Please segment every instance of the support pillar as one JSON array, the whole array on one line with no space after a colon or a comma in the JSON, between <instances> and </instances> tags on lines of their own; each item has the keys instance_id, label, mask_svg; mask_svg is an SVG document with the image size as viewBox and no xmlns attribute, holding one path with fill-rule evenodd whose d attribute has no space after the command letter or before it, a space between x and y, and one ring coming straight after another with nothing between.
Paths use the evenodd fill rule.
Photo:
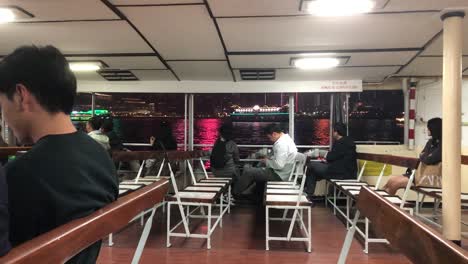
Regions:
<instances>
[{"instance_id":1,"label":"support pillar","mask_svg":"<svg viewBox=\"0 0 468 264\"><path fill-rule=\"evenodd\" d=\"M408 146L409 142L408 134L409 130L409 95L408 84L408 80L407 78L403 78L402 81L402 87L404 98L404 145L407 146Z\"/></svg>"},{"instance_id":2,"label":"support pillar","mask_svg":"<svg viewBox=\"0 0 468 264\"><path fill-rule=\"evenodd\" d=\"M295 138L295 102L295 98L294 94L290 94L289 97L289 134L294 141Z\"/></svg>"},{"instance_id":3,"label":"support pillar","mask_svg":"<svg viewBox=\"0 0 468 264\"><path fill-rule=\"evenodd\" d=\"M416 87L417 83L415 79L412 78L410 81L410 86L408 94L409 101L408 120L408 149L410 150L414 150L415 146L415 135L416 113Z\"/></svg>"},{"instance_id":4,"label":"support pillar","mask_svg":"<svg viewBox=\"0 0 468 264\"><path fill-rule=\"evenodd\" d=\"M461 96L462 74L462 59L463 19L466 14L462 11L452 11L442 15L443 27L443 76L442 99L443 126L442 131L442 168L444 177L442 178L443 224L443 233L446 238L460 244L461 240L461 200L460 196L461 192Z\"/></svg>"},{"instance_id":5,"label":"support pillar","mask_svg":"<svg viewBox=\"0 0 468 264\"><path fill-rule=\"evenodd\" d=\"M190 151L192 151L194 148L194 94L190 94L188 100L189 98L188 107L188 118L189 122L188 133L188 146Z\"/></svg>"}]
</instances>

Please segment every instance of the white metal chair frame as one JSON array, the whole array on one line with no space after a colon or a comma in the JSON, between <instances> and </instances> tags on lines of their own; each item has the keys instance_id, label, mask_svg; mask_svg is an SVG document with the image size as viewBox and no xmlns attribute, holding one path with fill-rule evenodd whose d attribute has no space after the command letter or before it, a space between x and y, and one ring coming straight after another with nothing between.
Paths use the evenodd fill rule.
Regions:
<instances>
[{"instance_id":1,"label":"white metal chair frame","mask_svg":"<svg viewBox=\"0 0 468 264\"><path fill-rule=\"evenodd\" d=\"M229 206L223 204L223 200L222 195L219 195L219 204L204 202L192 202L182 201L181 197L184 191L179 192L173 171L171 165L168 163L171 181L175 192L174 196L177 201L168 201L167 216L167 239L166 246L171 247L170 238L173 237L198 238L207 239L207 249L211 249L211 235L215 230L218 225L222 228L222 218L228 210ZM189 230L190 218L201 218L207 220L207 230L206 234L194 234ZM181 220L171 228L171 205L176 205L179 209ZM213 214L212 208L219 206L219 214ZM184 231L183 233L174 231L181 225L183 225ZM192 192L198 194L202 193L207 194L212 194L216 196L216 193L210 192ZM202 214L194 214L199 208L201 213ZM207 215L202 208L207 207ZM194 177L193 172L191 170L191 176ZM194 206L191 211L191 206ZM214 218L214 223L211 222ZM191 167L189 164L189 170ZM184 206L186 206L185 211Z\"/></svg>"},{"instance_id":2,"label":"white metal chair frame","mask_svg":"<svg viewBox=\"0 0 468 264\"><path fill-rule=\"evenodd\" d=\"M303 191L306 179L305 177L307 168L304 161L296 166L296 175L302 175L302 180L297 194L289 195L278 195L285 197L295 197L296 201L296 205L270 205L267 203L265 208L266 212L265 216L266 226L266 250L269 250L269 241L302 241L307 242L307 251L311 252L311 205L301 205L304 200L305 196L303 195ZM288 232L285 237L276 237L270 236L269 223L271 221L284 221L286 220L290 220ZM303 231L304 235L303 237L293 237L292 233L296 222L299 222L299 226L301 231ZM270 217L270 209L275 209L284 210L283 217L279 218ZM304 224L303 213L304 210L307 210L308 222L307 226ZM292 218L286 218L287 210L293 210ZM273 194L268 194L268 188L267 186L266 203L268 200L268 196Z\"/></svg>"}]
</instances>

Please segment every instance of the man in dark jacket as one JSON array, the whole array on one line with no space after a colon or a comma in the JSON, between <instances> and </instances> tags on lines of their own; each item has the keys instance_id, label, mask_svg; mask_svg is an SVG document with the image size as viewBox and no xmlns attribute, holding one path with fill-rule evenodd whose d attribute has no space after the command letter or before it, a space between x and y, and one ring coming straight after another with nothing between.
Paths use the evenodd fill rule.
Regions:
<instances>
[{"instance_id":1,"label":"man in dark jacket","mask_svg":"<svg viewBox=\"0 0 468 264\"><path fill-rule=\"evenodd\" d=\"M356 146L354 142L350 137L346 136L346 128L344 124L340 123L336 123L333 128L333 136L334 142L331 150L325 156L326 162L310 162L308 166L308 172L307 174L305 192L310 196L314 195L316 182L323 179L351 179L356 178L357 170L357 161Z\"/></svg>"}]
</instances>

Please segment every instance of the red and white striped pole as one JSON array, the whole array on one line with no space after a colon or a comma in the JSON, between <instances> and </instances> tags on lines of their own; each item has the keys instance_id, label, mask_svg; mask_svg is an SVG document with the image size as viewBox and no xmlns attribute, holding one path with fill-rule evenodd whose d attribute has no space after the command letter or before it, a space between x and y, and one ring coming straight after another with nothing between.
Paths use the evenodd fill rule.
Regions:
<instances>
[{"instance_id":1,"label":"red and white striped pole","mask_svg":"<svg viewBox=\"0 0 468 264\"><path fill-rule=\"evenodd\" d=\"M416 81L412 80L410 81L409 96L409 115L408 136L408 146L409 150L414 150L415 144L415 133L416 113Z\"/></svg>"}]
</instances>

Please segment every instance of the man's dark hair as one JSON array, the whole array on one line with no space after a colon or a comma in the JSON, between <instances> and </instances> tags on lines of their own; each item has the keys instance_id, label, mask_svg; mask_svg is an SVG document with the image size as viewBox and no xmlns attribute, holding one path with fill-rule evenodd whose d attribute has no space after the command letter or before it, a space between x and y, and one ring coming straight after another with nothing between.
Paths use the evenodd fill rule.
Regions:
<instances>
[{"instance_id":1,"label":"man's dark hair","mask_svg":"<svg viewBox=\"0 0 468 264\"><path fill-rule=\"evenodd\" d=\"M341 136L346 136L347 132L346 126L342 123L335 123L333 127L333 130L339 134Z\"/></svg>"},{"instance_id":2,"label":"man's dark hair","mask_svg":"<svg viewBox=\"0 0 468 264\"><path fill-rule=\"evenodd\" d=\"M429 120L428 119L427 127L429 131L430 129L432 139L435 140L441 141L442 139L442 119L440 118L433 118Z\"/></svg>"},{"instance_id":3,"label":"man's dark hair","mask_svg":"<svg viewBox=\"0 0 468 264\"><path fill-rule=\"evenodd\" d=\"M102 123L101 128L105 131L103 132L108 133L112 131L113 129L113 121L110 119L105 119Z\"/></svg>"},{"instance_id":4,"label":"man's dark hair","mask_svg":"<svg viewBox=\"0 0 468 264\"><path fill-rule=\"evenodd\" d=\"M69 65L62 53L56 48L52 46L39 47L35 46L24 46L18 48L6 57L0 63L0 92L6 95L11 100L16 91L16 85L20 84L24 85L46 111L53 113L64 112L66 115L71 113L77 90L76 79L69 67Z\"/></svg>"},{"instance_id":5,"label":"man's dark hair","mask_svg":"<svg viewBox=\"0 0 468 264\"><path fill-rule=\"evenodd\" d=\"M102 123L102 119L96 116L92 117L88 120L88 122L93 130L99 130L101 127Z\"/></svg>"},{"instance_id":6,"label":"man's dark hair","mask_svg":"<svg viewBox=\"0 0 468 264\"><path fill-rule=\"evenodd\" d=\"M265 135L271 135L275 132L280 133L285 132L284 128L279 124L277 124L273 123L265 127L263 131Z\"/></svg>"},{"instance_id":7,"label":"man's dark hair","mask_svg":"<svg viewBox=\"0 0 468 264\"><path fill-rule=\"evenodd\" d=\"M232 124L224 124L220 127L219 131L220 135L227 141L229 141L233 139L233 128Z\"/></svg>"}]
</instances>

